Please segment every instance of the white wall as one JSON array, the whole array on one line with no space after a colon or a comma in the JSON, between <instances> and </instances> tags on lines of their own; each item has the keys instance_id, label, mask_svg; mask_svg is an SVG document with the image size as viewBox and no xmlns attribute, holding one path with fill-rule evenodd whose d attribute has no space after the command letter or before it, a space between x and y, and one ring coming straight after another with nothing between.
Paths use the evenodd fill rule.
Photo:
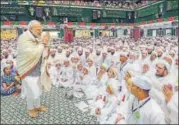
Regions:
<instances>
[{"instance_id":1,"label":"white wall","mask_svg":"<svg viewBox=\"0 0 179 125\"><path fill-rule=\"evenodd\" d=\"M155 31L154 29L152 34L154 37L158 35L157 34L156 29Z\"/></svg>"},{"instance_id":2,"label":"white wall","mask_svg":"<svg viewBox=\"0 0 179 125\"><path fill-rule=\"evenodd\" d=\"M166 29L166 35L169 36L173 33L172 32L171 29Z\"/></svg>"},{"instance_id":3,"label":"white wall","mask_svg":"<svg viewBox=\"0 0 179 125\"><path fill-rule=\"evenodd\" d=\"M118 29L117 32L117 37L121 37L125 35L122 34L124 34L124 30L122 29Z\"/></svg>"}]
</instances>

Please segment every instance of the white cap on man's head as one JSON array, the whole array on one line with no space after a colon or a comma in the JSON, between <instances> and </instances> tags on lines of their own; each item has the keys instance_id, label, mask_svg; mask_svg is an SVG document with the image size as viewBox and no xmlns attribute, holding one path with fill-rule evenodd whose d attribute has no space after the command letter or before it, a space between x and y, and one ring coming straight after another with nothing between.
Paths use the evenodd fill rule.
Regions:
<instances>
[{"instance_id":1,"label":"white cap on man's head","mask_svg":"<svg viewBox=\"0 0 179 125\"><path fill-rule=\"evenodd\" d=\"M166 68L169 72L171 67L168 62L163 59L161 59L157 61L156 64L163 64Z\"/></svg>"},{"instance_id":2,"label":"white cap on man's head","mask_svg":"<svg viewBox=\"0 0 179 125\"><path fill-rule=\"evenodd\" d=\"M136 77L132 77L133 84L140 88L144 90L150 90L151 88L151 82L147 77L143 76L134 76Z\"/></svg>"},{"instance_id":3,"label":"white cap on man's head","mask_svg":"<svg viewBox=\"0 0 179 125\"><path fill-rule=\"evenodd\" d=\"M128 57L128 53L126 52L120 52L120 56L123 56Z\"/></svg>"}]
</instances>

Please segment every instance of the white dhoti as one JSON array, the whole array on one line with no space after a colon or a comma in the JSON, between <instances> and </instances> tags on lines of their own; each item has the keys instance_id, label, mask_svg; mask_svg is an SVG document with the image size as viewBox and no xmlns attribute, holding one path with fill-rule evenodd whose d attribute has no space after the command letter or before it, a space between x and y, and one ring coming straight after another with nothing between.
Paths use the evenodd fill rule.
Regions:
<instances>
[{"instance_id":1,"label":"white dhoti","mask_svg":"<svg viewBox=\"0 0 179 125\"><path fill-rule=\"evenodd\" d=\"M40 77L34 77L29 76L25 77L22 81L22 88L21 97L24 98L26 97L27 102L27 106L28 110L30 110L36 107L40 106L40 97L41 93L42 93L38 84L39 78Z\"/></svg>"}]
</instances>

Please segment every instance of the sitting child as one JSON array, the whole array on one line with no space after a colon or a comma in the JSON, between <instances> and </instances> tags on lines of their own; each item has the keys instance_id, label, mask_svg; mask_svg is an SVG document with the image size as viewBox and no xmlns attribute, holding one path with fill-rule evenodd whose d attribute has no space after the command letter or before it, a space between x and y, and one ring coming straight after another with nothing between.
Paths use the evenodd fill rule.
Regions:
<instances>
[{"instance_id":1,"label":"sitting child","mask_svg":"<svg viewBox=\"0 0 179 125\"><path fill-rule=\"evenodd\" d=\"M110 123L111 125L111 121L113 121L114 121L113 116L116 115L115 111L116 111L118 103L117 102L118 89L117 86L118 82L115 78L116 74L116 70L114 68L110 68L108 72L108 75L109 79L106 84L105 91L106 92L99 92L99 94L93 102L88 102L91 104L89 104L91 108L91 115L96 115L99 122L102 123ZM113 123L115 122L112 122Z\"/></svg>"},{"instance_id":2,"label":"sitting child","mask_svg":"<svg viewBox=\"0 0 179 125\"><path fill-rule=\"evenodd\" d=\"M73 69L70 65L70 61L67 59L65 59L64 62L64 67L62 67L62 76L60 80L60 86L64 87L65 88L71 87L74 82L73 71Z\"/></svg>"},{"instance_id":3,"label":"sitting child","mask_svg":"<svg viewBox=\"0 0 179 125\"><path fill-rule=\"evenodd\" d=\"M58 59L55 63L55 67L52 67L51 72L51 74L52 84L56 86L57 88L60 84L60 80L62 72L61 69L61 65L59 60Z\"/></svg>"},{"instance_id":4,"label":"sitting child","mask_svg":"<svg viewBox=\"0 0 179 125\"><path fill-rule=\"evenodd\" d=\"M10 65L11 71L13 74L18 75L17 70L14 64L13 60L8 60L7 63L8 64Z\"/></svg>"},{"instance_id":5,"label":"sitting child","mask_svg":"<svg viewBox=\"0 0 179 125\"><path fill-rule=\"evenodd\" d=\"M3 75L1 77L1 95L5 96L13 94L15 96L19 95L19 94L21 90L21 83L20 78L11 72L11 68L10 65L6 64L4 68L3 69Z\"/></svg>"}]
</instances>

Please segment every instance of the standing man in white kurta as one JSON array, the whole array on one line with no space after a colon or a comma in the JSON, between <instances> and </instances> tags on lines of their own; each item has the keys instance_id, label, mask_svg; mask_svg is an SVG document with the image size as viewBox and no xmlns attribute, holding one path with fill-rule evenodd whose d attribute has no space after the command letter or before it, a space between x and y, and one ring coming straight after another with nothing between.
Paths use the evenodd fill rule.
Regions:
<instances>
[{"instance_id":1,"label":"standing man in white kurta","mask_svg":"<svg viewBox=\"0 0 179 125\"><path fill-rule=\"evenodd\" d=\"M30 22L28 26L28 30L21 35L19 37L18 42L17 65L17 69L20 76L22 80L22 97L26 97L28 113L29 116L34 118L38 116L37 110L38 111L43 112L47 111L47 107L40 105L40 101L41 89L42 85L44 88L45 83L43 79L48 79L50 75L44 75L44 73L46 73L45 67L44 69L45 64L44 63L44 59L48 57L48 51L46 54L45 52L49 39L49 35L45 34L42 38L42 27L41 23L35 20L34 20ZM43 78L40 77L44 76L43 77Z\"/></svg>"}]
</instances>

